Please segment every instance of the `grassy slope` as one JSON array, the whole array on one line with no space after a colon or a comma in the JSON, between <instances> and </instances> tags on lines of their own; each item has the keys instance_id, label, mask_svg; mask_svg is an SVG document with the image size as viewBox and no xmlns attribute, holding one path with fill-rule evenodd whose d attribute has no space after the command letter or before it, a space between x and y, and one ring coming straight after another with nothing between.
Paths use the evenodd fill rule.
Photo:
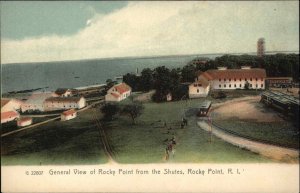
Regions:
<instances>
[{"instance_id":1,"label":"grassy slope","mask_svg":"<svg viewBox=\"0 0 300 193\"><path fill-rule=\"evenodd\" d=\"M236 119L226 120L217 120L215 121L217 125L221 125L222 127L235 132L258 139L263 139L281 145L285 145L289 147L299 149L299 129L295 127L292 123L284 121L285 122L260 122L258 123L254 121L248 120L241 120L237 118Z\"/></svg>"},{"instance_id":2,"label":"grassy slope","mask_svg":"<svg viewBox=\"0 0 300 193\"><path fill-rule=\"evenodd\" d=\"M64 122L59 121L48 123L44 125L6 137L2 138L1 153L1 163L5 165L38 165L41 163L42 165L59 164L88 164L103 163L108 162L106 158L99 140L99 134L90 115L90 110L79 114L78 118Z\"/></svg>"},{"instance_id":3,"label":"grassy slope","mask_svg":"<svg viewBox=\"0 0 300 193\"><path fill-rule=\"evenodd\" d=\"M179 102L159 103L145 103L145 111L138 121L137 125L132 126L128 117L121 117L106 126L109 137L113 145L117 161L124 163L143 163L164 162L164 150L166 146L165 139L170 139L174 134L177 140L176 151L175 157L170 159L169 162L195 162L199 163L204 162L230 162L268 162L269 160L265 159L258 155L248 151L236 147L222 141L217 138L213 137L212 143L209 142L210 136L204 131L196 126L196 121L195 117L189 117L189 126L184 129L180 129L179 122L180 122L185 108L199 105L203 99L196 99L186 103L185 101ZM168 128L163 127L163 121L167 121ZM167 130L171 126L173 130Z\"/></svg>"}]
</instances>

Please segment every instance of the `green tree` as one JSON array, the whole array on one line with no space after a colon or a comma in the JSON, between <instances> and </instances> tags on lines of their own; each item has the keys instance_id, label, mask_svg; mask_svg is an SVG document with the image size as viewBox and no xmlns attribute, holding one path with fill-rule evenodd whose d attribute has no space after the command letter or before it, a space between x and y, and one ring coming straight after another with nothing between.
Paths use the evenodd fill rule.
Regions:
<instances>
[{"instance_id":1,"label":"green tree","mask_svg":"<svg viewBox=\"0 0 300 193\"><path fill-rule=\"evenodd\" d=\"M143 104L140 102L133 102L135 103L131 102L133 103L127 104L125 105L122 110L122 114L126 115L131 118L132 122L132 124L136 124L136 118L137 118L141 115L142 115L144 108Z\"/></svg>"},{"instance_id":2,"label":"green tree","mask_svg":"<svg viewBox=\"0 0 300 193\"><path fill-rule=\"evenodd\" d=\"M246 81L244 87L245 90L249 90L250 85L248 81Z\"/></svg>"},{"instance_id":3,"label":"green tree","mask_svg":"<svg viewBox=\"0 0 300 193\"><path fill-rule=\"evenodd\" d=\"M127 73L127 74L123 76L123 81L131 87L133 91L138 91L140 90L139 86L140 88L140 78L134 74L130 73Z\"/></svg>"},{"instance_id":4,"label":"green tree","mask_svg":"<svg viewBox=\"0 0 300 193\"><path fill-rule=\"evenodd\" d=\"M150 68L146 68L142 70L140 80L140 85L141 85L140 87L142 91L148 91L152 89L153 87L154 81L153 72Z\"/></svg>"},{"instance_id":5,"label":"green tree","mask_svg":"<svg viewBox=\"0 0 300 193\"><path fill-rule=\"evenodd\" d=\"M116 104L109 103L105 104L105 105L101 107L101 111L104 115L104 120L108 120L109 121L113 120L114 116L118 114L120 109L119 110L119 106Z\"/></svg>"},{"instance_id":6,"label":"green tree","mask_svg":"<svg viewBox=\"0 0 300 193\"><path fill-rule=\"evenodd\" d=\"M182 81L183 82L193 82L196 77L196 65L192 64L187 64L189 65L184 66L181 71Z\"/></svg>"}]
</instances>

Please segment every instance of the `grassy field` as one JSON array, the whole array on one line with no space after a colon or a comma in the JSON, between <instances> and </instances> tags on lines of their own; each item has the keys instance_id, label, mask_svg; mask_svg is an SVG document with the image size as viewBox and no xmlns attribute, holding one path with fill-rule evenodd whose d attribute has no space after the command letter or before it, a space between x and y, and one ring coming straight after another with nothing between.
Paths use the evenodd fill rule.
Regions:
<instances>
[{"instance_id":1,"label":"grassy field","mask_svg":"<svg viewBox=\"0 0 300 193\"><path fill-rule=\"evenodd\" d=\"M137 120L137 125L132 125L130 117L120 116L112 122L105 122L105 129L114 153L116 161L122 163L164 163L165 150L168 140L175 136L177 143L175 156L170 158L167 162L186 163L235 163L272 162L268 159L264 158L259 155L243 149L231 145L217 138L213 137L210 143L210 135L196 125L197 118L192 113L192 108L198 106L205 99L193 99L195 100L163 103L155 103L149 102L144 104L145 108L144 113ZM108 161L102 148L98 130L91 116L92 110L88 110L80 113L76 119L64 122L59 121L51 122L41 126L9 136L2 138L1 152L3 165L48 165L53 164L57 165L61 164L100 164ZM183 129L180 128L180 121L185 114L188 120L188 126ZM101 118L101 114L99 110L96 115ZM167 127L163 127L166 120ZM121 103L128 103L128 100Z\"/></svg>"},{"instance_id":2,"label":"grassy field","mask_svg":"<svg viewBox=\"0 0 300 193\"><path fill-rule=\"evenodd\" d=\"M75 119L64 122L59 121L51 122L41 126L2 138L1 151L1 163L4 165L48 165L53 164L57 165L68 164L89 164L104 163L108 161L102 149L102 146L99 140L99 133L90 115L92 111L88 110L83 113L79 113L79 116Z\"/></svg>"},{"instance_id":3,"label":"grassy field","mask_svg":"<svg viewBox=\"0 0 300 193\"><path fill-rule=\"evenodd\" d=\"M145 103L145 111L138 120L136 125L132 125L129 118L122 116L112 122L105 125L114 151L116 154L116 161L123 163L152 163L165 162L164 158L166 145L165 141L170 139L175 136L177 143L175 157L171 157L168 162L197 163L226 163L269 162L269 160L251 152L231 145L213 136L211 144L209 134L196 126L196 118L193 116L188 117L188 126L182 130L180 127L180 122L185 111L191 107L197 106L205 99L195 99L188 102L184 101L179 102L157 103ZM167 128L164 127L164 121L167 121Z\"/></svg>"},{"instance_id":4,"label":"grassy field","mask_svg":"<svg viewBox=\"0 0 300 193\"><path fill-rule=\"evenodd\" d=\"M277 122L257 122L254 120L241 120L237 118L236 119L224 120L215 120L215 124L231 131L233 131L246 136L252 137L256 139L261 139L269 141L279 145L281 145L293 148L299 149L299 129L295 127L292 123L287 121Z\"/></svg>"}]
</instances>

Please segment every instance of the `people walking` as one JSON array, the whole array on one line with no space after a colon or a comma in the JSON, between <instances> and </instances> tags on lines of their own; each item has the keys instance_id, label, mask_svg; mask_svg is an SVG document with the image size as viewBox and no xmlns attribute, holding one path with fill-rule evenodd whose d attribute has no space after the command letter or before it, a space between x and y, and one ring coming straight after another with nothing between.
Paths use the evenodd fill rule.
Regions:
<instances>
[{"instance_id":1,"label":"people walking","mask_svg":"<svg viewBox=\"0 0 300 193\"><path fill-rule=\"evenodd\" d=\"M169 152L168 145L165 150L165 159L166 161L169 160Z\"/></svg>"}]
</instances>

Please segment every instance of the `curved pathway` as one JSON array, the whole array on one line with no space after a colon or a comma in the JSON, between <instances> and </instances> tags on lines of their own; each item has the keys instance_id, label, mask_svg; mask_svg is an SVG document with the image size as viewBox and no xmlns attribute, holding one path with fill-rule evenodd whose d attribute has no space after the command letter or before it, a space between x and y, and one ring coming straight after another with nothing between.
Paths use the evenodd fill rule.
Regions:
<instances>
[{"instance_id":1,"label":"curved pathway","mask_svg":"<svg viewBox=\"0 0 300 193\"><path fill-rule=\"evenodd\" d=\"M210 125L205 121L198 121L197 123L199 127L205 130L206 131L211 132L217 137L225 141L241 148L244 148L256 153L260 154L271 159L283 162L292 163L299 163L299 151L295 149L286 148L278 146L263 143L236 136L225 132L215 127Z\"/></svg>"}]
</instances>

